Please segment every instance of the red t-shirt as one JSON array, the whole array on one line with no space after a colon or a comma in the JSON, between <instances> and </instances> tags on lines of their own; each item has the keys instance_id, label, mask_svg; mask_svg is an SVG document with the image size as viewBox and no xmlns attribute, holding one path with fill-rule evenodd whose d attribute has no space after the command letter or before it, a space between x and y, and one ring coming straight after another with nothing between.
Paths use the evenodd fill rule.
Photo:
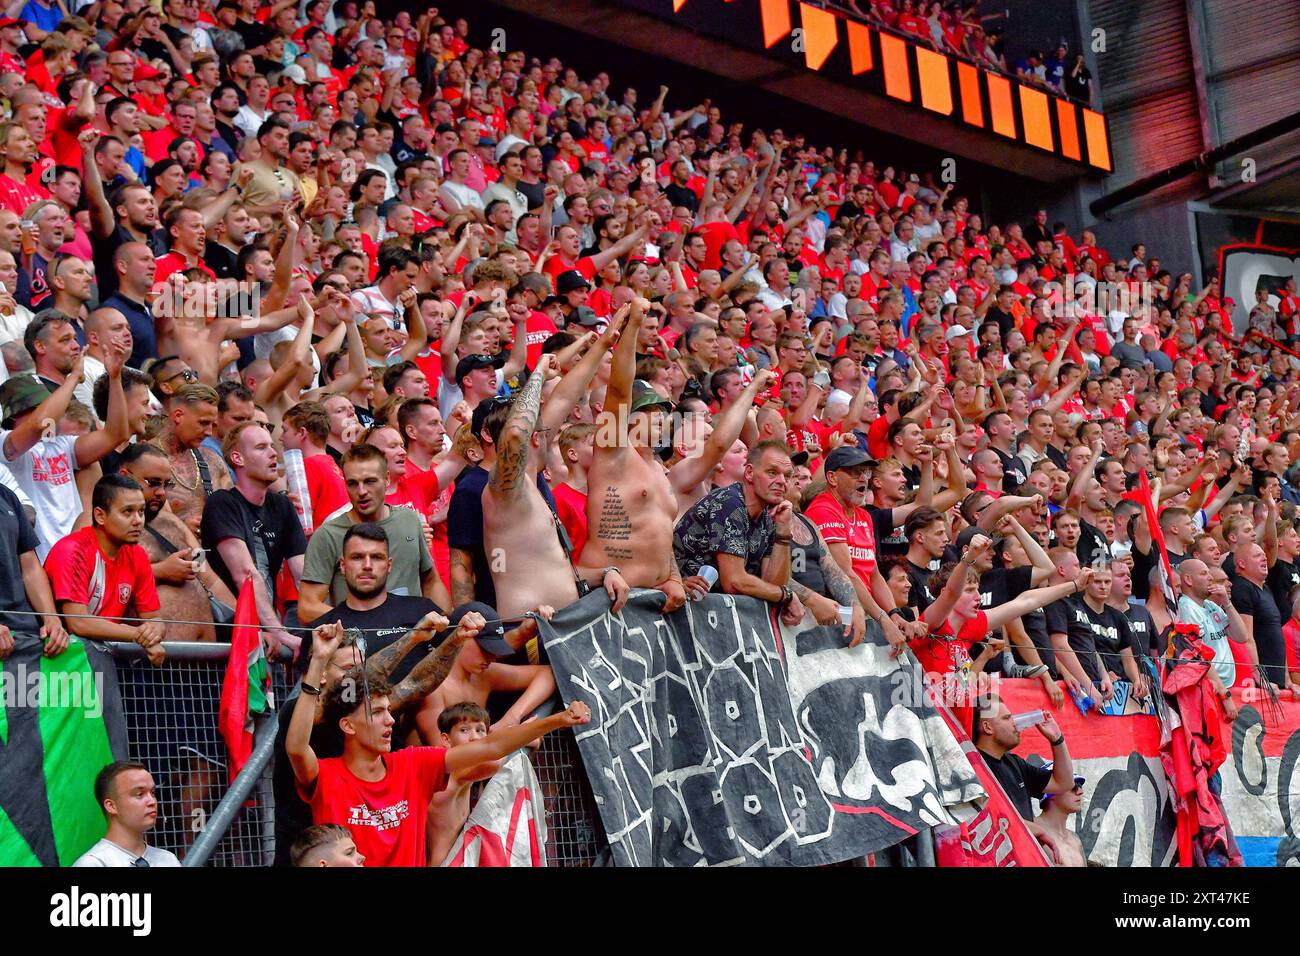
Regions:
<instances>
[{"instance_id":1,"label":"red t-shirt","mask_svg":"<svg viewBox=\"0 0 1300 956\"><path fill-rule=\"evenodd\" d=\"M548 260L543 268L552 281L552 289L559 274L572 270L580 272L589 283L594 283L596 274L593 258L584 256L573 263L566 262L562 257L557 255Z\"/></svg>"},{"instance_id":2,"label":"red t-shirt","mask_svg":"<svg viewBox=\"0 0 1300 956\"><path fill-rule=\"evenodd\" d=\"M383 755L387 773L380 781L362 781L346 768L343 757L319 759L319 775L310 793L299 786L300 793L311 806L314 824L334 823L348 827L367 867L426 867L427 811L432 795L446 786L445 748L414 747Z\"/></svg>"},{"instance_id":3,"label":"red t-shirt","mask_svg":"<svg viewBox=\"0 0 1300 956\"><path fill-rule=\"evenodd\" d=\"M433 503L437 500L440 490L436 472L432 471L422 471L415 467L408 461L406 474L398 481L396 490L386 496L385 501L390 506L409 508L425 516L432 508Z\"/></svg>"},{"instance_id":4,"label":"red t-shirt","mask_svg":"<svg viewBox=\"0 0 1300 956\"><path fill-rule=\"evenodd\" d=\"M970 649L976 643L982 642L988 634L988 621L986 612L982 610L960 627L960 631L954 634L950 623L946 621L935 630L933 636L915 640L909 646L927 673L945 674L966 669L971 663Z\"/></svg>"},{"instance_id":5,"label":"red t-shirt","mask_svg":"<svg viewBox=\"0 0 1300 956\"><path fill-rule=\"evenodd\" d=\"M455 486L454 482L445 488L440 488L434 471L423 469L408 459L407 472L402 482L411 482L404 487L415 490L411 497L425 500L425 507L421 513L427 516L448 506ZM450 581L449 566L449 553L446 520L434 521L429 517L433 544L431 553L441 580L445 583ZM388 497L387 503L393 506L403 489L403 484L399 483L398 493ZM415 506L418 502L413 500L409 506Z\"/></svg>"},{"instance_id":6,"label":"red t-shirt","mask_svg":"<svg viewBox=\"0 0 1300 956\"><path fill-rule=\"evenodd\" d=\"M720 270L722 266L721 253L723 247L728 240L734 239L739 242L741 238L734 225L728 222L711 222L700 225L696 230L703 238L706 246L706 254L703 262L704 268L709 269Z\"/></svg>"},{"instance_id":7,"label":"red t-shirt","mask_svg":"<svg viewBox=\"0 0 1300 956\"><path fill-rule=\"evenodd\" d=\"M145 550L137 544L122 545L114 559L109 560L102 552L93 527L87 526L60 539L46 556L45 569L49 577L55 600L84 604L92 615L108 619L125 617L129 607L139 614L158 611L160 606L151 565Z\"/></svg>"},{"instance_id":8,"label":"red t-shirt","mask_svg":"<svg viewBox=\"0 0 1300 956\"><path fill-rule=\"evenodd\" d=\"M556 504L556 513L569 536L573 547L572 560L576 563L580 557L588 534L588 528L586 512L587 502L587 494L578 491L566 483L556 484L551 490Z\"/></svg>"},{"instance_id":9,"label":"red t-shirt","mask_svg":"<svg viewBox=\"0 0 1300 956\"><path fill-rule=\"evenodd\" d=\"M884 415L879 415L871 424L868 429L867 436L868 452L874 459L879 460L890 457L891 451L888 441L888 431L891 424Z\"/></svg>"},{"instance_id":10,"label":"red t-shirt","mask_svg":"<svg viewBox=\"0 0 1300 956\"><path fill-rule=\"evenodd\" d=\"M166 281L168 277L177 272L182 272L190 268L183 255L179 252L172 251L156 258L155 287ZM215 281L216 277L213 271L200 257L193 268L197 268L206 273Z\"/></svg>"},{"instance_id":11,"label":"red t-shirt","mask_svg":"<svg viewBox=\"0 0 1300 956\"><path fill-rule=\"evenodd\" d=\"M529 369L536 368L541 357L543 344L558 331L553 321L543 312L531 310L526 321L527 349L526 364Z\"/></svg>"},{"instance_id":12,"label":"red t-shirt","mask_svg":"<svg viewBox=\"0 0 1300 956\"><path fill-rule=\"evenodd\" d=\"M13 212L21 217L28 206L37 201L50 198L49 192L43 188L23 182L17 182L6 174L0 173L0 206Z\"/></svg>"},{"instance_id":13,"label":"red t-shirt","mask_svg":"<svg viewBox=\"0 0 1300 956\"><path fill-rule=\"evenodd\" d=\"M863 583L869 587L877 565L877 555L871 518L867 511L854 508L849 515L829 490L817 496L804 511L805 517L820 529L827 543L847 543L853 568Z\"/></svg>"},{"instance_id":14,"label":"red t-shirt","mask_svg":"<svg viewBox=\"0 0 1300 956\"><path fill-rule=\"evenodd\" d=\"M340 467L328 453L323 453L302 459L312 509L313 531L321 526L329 517L350 506L343 475Z\"/></svg>"}]
</instances>

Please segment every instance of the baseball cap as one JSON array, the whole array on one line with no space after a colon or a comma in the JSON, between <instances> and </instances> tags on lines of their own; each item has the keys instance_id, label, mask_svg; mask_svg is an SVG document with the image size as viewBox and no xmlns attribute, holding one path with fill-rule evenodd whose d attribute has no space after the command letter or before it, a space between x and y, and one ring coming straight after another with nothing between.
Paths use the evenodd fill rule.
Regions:
<instances>
[{"instance_id":1,"label":"baseball cap","mask_svg":"<svg viewBox=\"0 0 1300 956\"><path fill-rule=\"evenodd\" d=\"M153 79L159 77L159 71L150 65L146 64L136 64L133 74L133 79L137 81Z\"/></svg>"},{"instance_id":2,"label":"baseball cap","mask_svg":"<svg viewBox=\"0 0 1300 956\"><path fill-rule=\"evenodd\" d=\"M22 20L12 17L0 17L0 30L16 26L22 27L26 24Z\"/></svg>"},{"instance_id":3,"label":"baseball cap","mask_svg":"<svg viewBox=\"0 0 1300 956\"><path fill-rule=\"evenodd\" d=\"M827 455L824 466L824 472L829 473L833 471L854 468L866 464L874 465L875 463L866 452L855 446L842 446L833 450Z\"/></svg>"},{"instance_id":4,"label":"baseball cap","mask_svg":"<svg viewBox=\"0 0 1300 956\"><path fill-rule=\"evenodd\" d=\"M810 456L807 451L798 451L791 454L790 457L792 464L796 466L805 466L809 463Z\"/></svg>"},{"instance_id":5,"label":"baseball cap","mask_svg":"<svg viewBox=\"0 0 1300 956\"><path fill-rule=\"evenodd\" d=\"M589 284L583 275L576 270L567 270L559 274L556 278L555 286L557 295L563 296L573 291L590 288Z\"/></svg>"},{"instance_id":6,"label":"baseball cap","mask_svg":"<svg viewBox=\"0 0 1300 956\"><path fill-rule=\"evenodd\" d=\"M18 415L35 409L50 396L49 390L39 381L30 375L23 374L11 377L0 386L0 406L4 417L0 424L6 428L12 427L13 419Z\"/></svg>"},{"instance_id":7,"label":"baseball cap","mask_svg":"<svg viewBox=\"0 0 1300 956\"><path fill-rule=\"evenodd\" d=\"M498 658L511 656L515 651L504 639L506 628L496 609L482 602L467 602L456 607L448 617L449 627L439 634L437 643L441 644L444 637L450 636L452 631L468 613L477 612L485 619L486 625L475 637L480 649L486 653Z\"/></svg>"},{"instance_id":8,"label":"baseball cap","mask_svg":"<svg viewBox=\"0 0 1300 956\"><path fill-rule=\"evenodd\" d=\"M662 407L671 410L673 403L652 389L637 392L633 397L629 407L629 414L655 407Z\"/></svg>"},{"instance_id":9,"label":"baseball cap","mask_svg":"<svg viewBox=\"0 0 1300 956\"><path fill-rule=\"evenodd\" d=\"M589 307L581 306L574 310L573 314L568 321L568 325L578 325L588 327L594 327L600 325L602 321Z\"/></svg>"},{"instance_id":10,"label":"baseball cap","mask_svg":"<svg viewBox=\"0 0 1300 956\"><path fill-rule=\"evenodd\" d=\"M908 176L907 182L911 183L920 183L920 177L915 173L913 173Z\"/></svg>"},{"instance_id":11,"label":"baseball cap","mask_svg":"<svg viewBox=\"0 0 1300 956\"><path fill-rule=\"evenodd\" d=\"M961 337L967 336L971 334L970 330L959 324L955 324L947 329L945 335L945 340L949 342Z\"/></svg>"},{"instance_id":12,"label":"baseball cap","mask_svg":"<svg viewBox=\"0 0 1300 956\"><path fill-rule=\"evenodd\" d=\"M975 537L980 536L988 537L993 541L993 534L982 528L972 526L962 530L957 537L955 543L958 550L963 550L971 544Z\"/></svg>"},{"instance_id":13,"label":"baseball cap","mask_svg":"<svg viewBox=\"0 0 1300 956\"><path fill-rule=\"evenodd\" d=\"M456 382L459 383L463 377L473 371L478 369L495 367L495 361L492 356L481 353L475 353L464 357L458 361L456 368Z\"/></svg>"}]
</instances>

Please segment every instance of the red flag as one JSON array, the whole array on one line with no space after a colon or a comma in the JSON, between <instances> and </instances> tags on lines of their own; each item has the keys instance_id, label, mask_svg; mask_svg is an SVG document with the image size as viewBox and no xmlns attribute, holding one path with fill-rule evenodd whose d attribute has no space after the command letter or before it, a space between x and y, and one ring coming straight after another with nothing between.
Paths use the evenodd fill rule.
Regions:
<instances>
[{"instance_id":1,"label":"red flag","mask_svg":"<svg viewBox=\"0 0 1300 956\"><path fill-rule=\"evenodd\" d=\"M1178 599L1173 586L1174 578L1156 508L1151 495L1151 490L1145 471L1139 471L1139 487L1127 493L1123 497L1141 504L1151 534L1153 545L1156 549L1159 557L1158 566L1160 570L1161 587L1167 609L1173 620L1178 621Z\"/></svg>"},{"instance_id":2,"label":"red flag","mask_svg":"<svg viewBox=\"0 0 1300 956\"><path fill-rule=\"evenodd\" d=\"M253 744L253 715L268 712L270 697L270 675L261 641L260 626L251 576L244 583L238 598L232 629L231 649L223 681L218 726L230 754L230 777L233 781L250 757Z\"/></svg>"}]
</instances>

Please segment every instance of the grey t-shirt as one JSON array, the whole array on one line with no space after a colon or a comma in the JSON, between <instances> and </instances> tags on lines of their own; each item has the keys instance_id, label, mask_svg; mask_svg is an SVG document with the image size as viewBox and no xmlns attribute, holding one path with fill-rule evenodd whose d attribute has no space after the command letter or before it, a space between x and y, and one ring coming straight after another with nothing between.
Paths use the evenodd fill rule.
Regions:
<instances>
[{"instance_id":1,"label":"grey t-shirt","mask_svg":"<svg viewBox=\"0 0 1300 956\"><path fill-rule=\"evenodd\" d=\"M387 536L392 567L388 577L387 590L392 594L418 596L422 594L421 578L434 567L417 513L409 508L390 506L388 517L378 523ZM339 568L344 535L353 524L350 511L333 517L317 528L310 539L304 561L302 581L330 585L331 604L337 605L346 598L346 583Z\"/></svg>"}]
</instances>

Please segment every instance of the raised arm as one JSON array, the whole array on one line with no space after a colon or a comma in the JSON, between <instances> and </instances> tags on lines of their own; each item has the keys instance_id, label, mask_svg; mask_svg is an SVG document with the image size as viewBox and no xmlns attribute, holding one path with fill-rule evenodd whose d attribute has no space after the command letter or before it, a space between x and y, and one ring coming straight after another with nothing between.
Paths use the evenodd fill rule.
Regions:
<instances>
[{"instance_id":1,"label":"raised arm","mask_svg":"<svg viewBox=\"0 0 1300 956\"><path fill-rule=\"evenodd\" d=\"M464 744L447 750L445 760L445 769L450 774L463 773L480 764L505 758L518 749L554 730L586 724L591 720L590 710L583 702L576 700L566 710L551 716L500 729L495 728L482 740Z\"/></svg>"},{"instance_id":2,"label":"raised arm","mask_svg":"<svg viewBox=\"0 0 1300 956\"><path fill-rule=\"evenodd\" d=\"M620 258L634 250L646 237L648 233L648 226L643 224L608 248L595 254L591 257L594 268L598 272L611 262Z\"/></svg>"},{"instance_id":3,"label":"raised arm","mask_svg":"<svg viewBox=\"0 0 1300 956\"><path fill-rule=\"evenodd\" d=\"M292 344L289 355L285 362L260 384L255 395L255 401L260 404L266 404L280 394L293 380L305 363L310 363L311 339L314 322L314 313L304 293L300 295L297 308L302 324Z\"/></svg>"},{"instance_id":4,"label":"raised arm","mask_svg":"<svg viewBox=\"0 0 1300 956\"><path fill-rule=\"evenodd\" d=\"M755 397L769 389L775 377L773 370L764 368L756 374L740 396L714 419L713 428L700 453L686 458L672 466L667 474L675 492L684 493L695 487L708 478L714 468L741 434Z\"/></svg>"},{"instance_id":5,"label":"raised arm","mask_svg":"<svg viewBox=\"0 0 1300 956\"><path fill-rule=\"evenodd\" d=\"M613 352L612 366L607 386L603 410L617 422L626 422L632 395L632 387L635 376L636 342L641 324L650 303L639 295L632 302L628 321Z\"/></svg>"},{"instance_id":6,"label":"raised arm","mask_svg":"<svg viewBox=\"0 0 1300 956\"><path fill-rule=\"evenodd\" d=\"M78 467L83 468L102 459L129 438L131 434L125 396L122 384L122 370L127 357L127 350L117 340L110 340L105 350L105 365L109 383L107 413L105 427L81 436L76 440L75 449ZM68 377L75 382L80 377L73 374Z\"/></svg>"},{"instance_id":7,"label":"raised arm","mask_svg":"<svg viewBox=\"0 0 1300 956\"><path fill-rule=\"evenodd\" d=\"M399 353L402 361L412 361L425 350L428 344L427 328L417 302L418 293L413 286L399 294L398 306L404 310L406 317L408 336Z\"/></svg>"},{"instance_id":8,"label":"raised arm","mask_svg":"<svg viewBox=\"0 0 1300 956\"><path fill-rule=\"evenodd\" d=\"M1069 581L1047 587L1037 588L1023 593L1012 600L991 608L986 612L990 630L1003 626L1006 622L1037 610L1060 599L1079 592L1085 588L1092 573L1092 568L1082 568L1078 581Z\"/></svg>"},{"instance_id":9,"label":"raised arm","mask_svg":"<svg viewBox=\"0 0 1300 956\"><path fill-rule=\"evenodd\" d=\"M924 613L922 619L931 630L945 622L966 585L967 571L983 553L989 552L991 545L991 539L982 536L976 538L968 548L949 577L944 588Z\"/></svg>"},{"instance_id":10,"label":"raised arm","mask_svg":"<svg viewBox=\"0 0 1300 956\"><path fill-rule=\"evenodd\" d=\"M480 301L479 293L468 289L464 294L441 340L440 351L443 379L449 384L455 384L455 370L458 363L457 351L460 341L464 319L473 305Z\"/></svg>"},{"instance_id":11,"label":"raised arm","mask_svg":"<svg viewBox=\"0 0 1300 956\"><path fill-rule=\"evenodd\" d=\"M563 375L547 397L541 412L542 427L546 429L557 429L565 423L577 403L588 390L606 354L626 322L631 307L625 305L614 314L606 328L590 345L581 358Z\"/></svg>"},{"instance_id":12,"label":"raised arm","mask_svg":"<svg viewBox=\"0 0 1300 956\"><path fill-rule=\"evenodd\" d=\"M493 493L500 495L517 493L523 486L526 477L531 440L538 423L542 387L552 370L552 356L543 356L527 384L512 403L508 418L500 433L497 450L497 460L491 471L489 487Z\"/></svg>"}]
</instances>

